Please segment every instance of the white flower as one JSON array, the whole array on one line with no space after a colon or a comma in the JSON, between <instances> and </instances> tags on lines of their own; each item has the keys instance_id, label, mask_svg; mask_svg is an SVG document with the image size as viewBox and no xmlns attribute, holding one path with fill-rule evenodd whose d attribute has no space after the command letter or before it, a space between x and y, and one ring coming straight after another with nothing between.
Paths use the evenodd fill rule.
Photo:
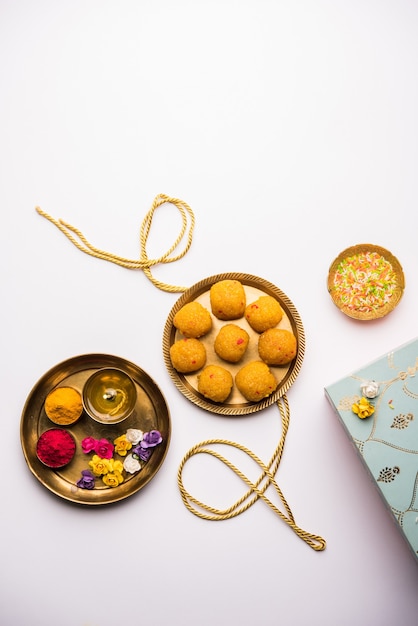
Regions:
<instances>
[{"instance_id":1,"label":"white flower","mask_svg":"<svg viewBox=\"0 0 418 626\"><path fill-rule=\"evenodd\" d=\"M375 381L365 381L365 382L361 384L361 390L364 396L370 399L372 399L376 397L379 393L379 384Z\"/></svg>"},{"instance_id":2,"label":"white flower","mask_svg":"<svg viewBox=\"0 0 418 626\"><path fill-rule=\"evenodd\" d=\"M127 430L126 435L127 440L134 445L138 444L143 438L144 434L142 430L136 429L132 429L132 428Z\"/></svg>"},{"instance_id":3,"label":"white flower","mask_svg":"<svg viewBox=\"0 0 418 626\"><path fill-rule=\"evenodd\" d=\"M134 458L132 454L128 454L130 455L127 455L125 459L124 458L123 466L126 472L133 474L140 470L142 466L138 460Z\"/></svg>"}]
</instances>

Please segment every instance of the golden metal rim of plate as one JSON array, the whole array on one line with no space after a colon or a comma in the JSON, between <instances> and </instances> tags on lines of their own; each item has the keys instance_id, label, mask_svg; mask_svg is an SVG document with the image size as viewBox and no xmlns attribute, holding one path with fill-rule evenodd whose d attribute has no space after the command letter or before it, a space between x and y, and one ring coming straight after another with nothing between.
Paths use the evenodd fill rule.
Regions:
<instances>
[{"instance_id":1,"label":"golden metal rim of plate","mask_svg":"<svg viewBox=\"0 0 418 626\"><path fill-rule=\"evenodd\" d=\"M68 359L54 366L43 375L33 387L27 398L21 415L20 430L21 447L28 467L41 484L54 494L68 501L82 505L103 505L121 501L136 493L152 480L163 464L169 447L171 435L171 423L169 410L164 397L157 385L147 373L135 364L120 357L104 354L85 354ZM76 482L81 476L81 468L88 469L89 455L84 455L79 449L69 465L60 469L51 469L41 463L36 454L36 443L41 433L50 428L59 427L69 431L75 438L78 445L84 436L107 437L116 437L132 427L147 430L153 427L161 432L163 437L162 443L156 447L151 457L138 473L127 476L122 484L115 488L101 487L90 490L77 488ZM125 421L115 425L104 425L94 421L84 411L81 418L76 423L65 427L50 423L45 413L44 404L47 394L55 387L68 384L80 390L91 373L104 367L115 367L124 371L133 379L137 387L138 395L135 413ZM146 425L146 429L140 425Z\"/></svg>"},{"instance_id":2,"label":"golden metal rim of plate","mask_svg":"<svg viewBox=\"0 0 418 626\"><path fill-rule=\"evenodd\" d=\"M337 256L330 266L327 281L327 289L335 305L347 316L354 319L364 321L376 320L385 316L391 312L399 303L402 297L405 286L405 279L402 267L398 259L388 250L380 246L372 244L365 243L355 245L345 249ZM378 308L368 312L350 308L341 302L340 298L334 292L334 281L340 262L349 257L367 252L374 252L380 255L391 264L397 279L397 286L389 302L383 304Z\"/></svg>"},{"instance_id":3,"label":"golden metal rim of plate","mask_svg":"<svg viewBox=\"0 0 418 626\"><path fill-rule=\"evenodd\" d=\"M300 371L305 353L305 335L301 319L297 310L286 294L273 284L259 277L244 273L224 273L205 278L190 288L180 297L171 310L165 325L163 337L163 354L166 367L171 378L178 390L188 399L197 406L210 412L226 416L248 415L260 411L274 403L290 389ZM242 398L239 402L229 403L217 403L209 400L201 395L198 391L196 385L190 383L189 377L176 371L171 363L170 354L170 348L179 334L173 323L174 316L184 305L196 299L203 294L207 295L212 285L220 280L239 280L245 288L258 290L263 295L271 295L278 300L297 339L297 355L287 369L275 392L268 397L258 402L249 402ZM237 320L230 320L221 323L239 323L243 320L248 324L244 317ZM224 367L228 368L231 364L223 363ZM280 368L270 367L273 371Z\"/></svg>"}]
</instances>

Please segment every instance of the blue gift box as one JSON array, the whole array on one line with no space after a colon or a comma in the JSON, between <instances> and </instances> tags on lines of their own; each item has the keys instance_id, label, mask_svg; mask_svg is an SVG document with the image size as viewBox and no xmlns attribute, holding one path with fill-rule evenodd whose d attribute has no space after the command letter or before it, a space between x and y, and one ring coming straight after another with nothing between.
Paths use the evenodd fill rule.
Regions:
<instances>
[{"instance_id":1,"label":"blue gift box","mask_svg":"<svg viewBox=\"0 0 418 626\"><path fill-rule=\"evenodd\" d=\"M326 396L335 410L388 507L413 551L414 555L418 558L418 338L377 359L341 380L324 388ZM355 413L362 397L366 398L373 411L371 415L362 419ZM372 398L375 387L378 387L377 395Z\"/></svg>"}]
</instances>

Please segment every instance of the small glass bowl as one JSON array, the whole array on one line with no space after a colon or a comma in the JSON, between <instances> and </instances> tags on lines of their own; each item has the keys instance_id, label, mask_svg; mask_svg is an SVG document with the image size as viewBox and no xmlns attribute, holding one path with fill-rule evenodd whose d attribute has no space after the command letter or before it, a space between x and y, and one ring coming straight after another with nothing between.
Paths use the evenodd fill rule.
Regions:
<instances>
[{"instance_id":1,"label":"small glass bowl","mask_svg":"<svg viewBox=\"0 0 418 626\"><path fill-rule=\"evenodd\" d=\"M104 368L97 371L89 377L84 386L82 398L85 411L92 419L103 424L114 424L119 423L128 418L134 410L137 398L137 393L135 383L127 373L122 370L114 368Z\"/></svg>"}]
</instances>

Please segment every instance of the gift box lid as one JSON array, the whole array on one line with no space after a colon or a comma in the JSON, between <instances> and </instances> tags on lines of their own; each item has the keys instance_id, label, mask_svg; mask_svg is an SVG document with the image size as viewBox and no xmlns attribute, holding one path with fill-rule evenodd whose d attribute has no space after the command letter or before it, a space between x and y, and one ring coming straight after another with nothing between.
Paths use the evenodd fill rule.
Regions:
<instances>
[{"instance_id":1,"label":"gift box lid","mask_svg":"<svg viewBox=\"0 0 418 626\"><path fill-rule=\"evenodd\" d=\"M418 339L415 339L388 353L337 382L325 387L325 394L336 412L389 509L417 559L418 557Z\"/></svg>"}]
</instances>

